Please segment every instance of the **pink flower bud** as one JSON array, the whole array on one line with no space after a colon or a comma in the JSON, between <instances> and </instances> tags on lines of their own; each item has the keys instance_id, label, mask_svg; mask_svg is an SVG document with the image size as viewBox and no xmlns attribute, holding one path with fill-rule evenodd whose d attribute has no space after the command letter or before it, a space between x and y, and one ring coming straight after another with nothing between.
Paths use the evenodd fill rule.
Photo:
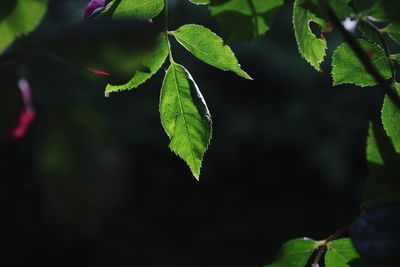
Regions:
<instances>
[{"instance_id":1,"label":"pink flower bud","mask_svg":"<svg viewBox=\"0 0 400 267\"><path fill-rule=\"evenodd\" d=\"M18 138L22 138L25 134L29 126L31 125L35 118L35 112L33 107L31 93L31 89L29 84L27 80L21 78L18 82L18 86L20 90L23 102L23 111L21 112L17 126L14 129L12 133L12 137L18 139Z\"/></svg>"},{"instance_id":2,"label":"pink flower bud","mask_svg":"<svg viewBox=\"0 0 400 267\"><path fill-rule=\"evenodd\" d=\"M85 20L91 19L93 15L97 12L103 10L106 6L105 0L90 0L85 10L84 16Z\"/></svg>"}]
</instances>

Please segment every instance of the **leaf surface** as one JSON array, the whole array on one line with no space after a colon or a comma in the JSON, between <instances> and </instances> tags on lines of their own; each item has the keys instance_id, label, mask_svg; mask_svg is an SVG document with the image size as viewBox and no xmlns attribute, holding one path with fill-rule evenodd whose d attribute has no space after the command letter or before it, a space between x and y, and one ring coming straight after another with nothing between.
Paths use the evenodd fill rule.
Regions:
<instances>
[{"instance_id":1,"label":"leaf surface","mask_svg":"<svg viewBox=\"0 0 400 267\"><path fill-rule=\"evenodd\" d=\"M245 40L261 36L265 34L268 31L277 11L283 4L283 0L233 0L225 1L211 0L210 6L209 8L213 17L215 17L219 24L224 34L224 37L229 41L238 41Z\"/></svg>"},{"instance_id":2,"label":"leaf surface","mask_svg":"<svg viewBox=\"0 0 400 267\"><path fill-rule=\"evenodd\" d=\"M190 168L194 176L199 179L203 158L211 140L212 128L211 116L204 99L198 87L189 73L184 67L173 62L168 69L163 82L160 101L160 112L162 124L170 140L169 147L174 152L186 162Z\"/></svg>"},{"instance_id":3,"label":"leaf surface","mask_svg":"<svg viewBox=\"0 0 400 267\"><path fill-rule=\"evenodd\" d=\"M369 176L364 186L363 201L362 207L369 209L391 204L395 203L400 201L400 170L398 167L400 164L400 154L396 153L391 140L387 135L380 121L378 121L370 124L367 142L366 154L369 172Z\"/></svg>"},{"instance_id":4,"label":"leaf surface","mask_svg":"<svg viewBox=\"0 0 400 267\"><path fill-rule=\"evenodd\" d=\"M164 0L122 0L119 2L114 2L114 4L117 4L117 7L112 7L114 8L113 17L122 18L133 18L147 20L151 19L155 17L163 10L164 6Z\"/></svg>"},{"instance_id":5,"label":"leaf surface","mask_svg":"<svg viewBox=\"0 0 400 267\"><path fill-rule=\"evenodd\" d=\"M208 0L188 0L191 2L198 5L204 5L209 4L210 1Z\"/></svg>"},{"instance_id":6,"label":"leaf surface","mask_svg":"<svg viewBox=\"0 0 400 267\"><path fill-rule=\"evenodd\" d=\"M47 0L18 0L10 10L8 10L6 16L5 13L0 21L0 53L2 53L6 48L9 45L18 37L28 33L35 29L41 21L47 10Z\"/></svg>"},{"instance_id":7,"label":"leaf surface","mask_svg":"<svg viewBox=\"0 0 400 267\"><path fill-rule=\"evenodd\" d=\"M328 244L328 248L325 257L325 267L350 267L349 263L353 260L359 258L359 256L352 244L351 240L348 238L338 239L333 241Z\"/></svg>"},{"instance_id":8,"label":"leaf surface","mask_svg":"<svg viewBox=\"0 0 400 267\"><path fill-rule=\"evenodd\" d=\"M352 50L347 43L344 43L335 50L332 61L332 69L333 85L347 84L345 83L354 84L363 87L376 85L377 83L374 78L370 75L356 55ZM387 58L383 49L379 46L368 42L364 40L359 40L360 44L370 57L371 61L385 79L391 78L390 62Z\"/></svg>"},{"instance_id":9,"label":"leaf surface","mask_svg":"<svg viewBox=\"0 0 400 267\"><path fill-rule=\"evenodd\" d=\"M319 18L313 13L311 11L307 10L300 5L301 0L296 0L294 4L293 15L293 23L295 34L296 39L299 51L302 57L312 65L316 70L320 71L320 65L323 61L326 54L327 44L325 40L321 38L316 37L312 31L310 27L310 23L315 23L322 28L326 27L326 23L323 19Z\"/></svg>"},{"instance_id":10,"label":"leaf surface","mask_svg":"<svg viewBox=\"0 0 400 267\"><path fill-rule=\"evenodd\" d=\"M114 92L136 88L145 82L153 76L161 67L164 64L165 60L169 53L168 44L165 36L161 35L157 41L153 51L146 55L142 63L144 67L148 68L149 71L145 72L146 71L137 70L131 80L125 84L120 85L116 85L108 84L106 88L106 94Z\"/></svg>"},{"instance_id":11,"label":"leaf surface","mask_svg":"<svg viewBox=\"0 0 400 267\"><path fill-rule=\"evenodd\" d=\"M400 154L400 123L399 125L400 119L400 108L387 96L385 96L381 114L382 116L382 122L385 130L392 142L396 152ZM396 89L397 93L400 93L400 84L396 84Z\"/></svg>"},{"instance_id":12,"label":"leaf surface","mask_svg":"<svg viewBox=\"0 0 400 267\"><path fill-rule=\"evenodd\" d=\"M264 267L304 267L316 247L316 241L310 239L304 238L300 238L302 239L297 239L291 240L282 245L278 256L275 262Z\"/></svg>"},{"instance_id":13,"label":"leaf surface","mask_svg":"<svg viewBox=\"0 0 400 267\"><path fill-rule=\"evenodd\" d=\"M222 39L210 30L200 25L192 24L188 24L181 27L172 33L180 44L181 44L197 58L212 66L225 71L231 71L242 77L248 79L252 79L247 73L242 70L235 55L230 48L230 47L224 44Z\"/></svg>"},{"instance_id":14,"label":"leaf surface","mask_svg":"<svg viewBox=\"0 0 400 267\"><path fill-rule=\"evenodd\" d=\"M396 43L400 45L400 23L398 22L396 23L391 23L386 29L386 31L389 35Z\"/></svg>"}]
</instances>

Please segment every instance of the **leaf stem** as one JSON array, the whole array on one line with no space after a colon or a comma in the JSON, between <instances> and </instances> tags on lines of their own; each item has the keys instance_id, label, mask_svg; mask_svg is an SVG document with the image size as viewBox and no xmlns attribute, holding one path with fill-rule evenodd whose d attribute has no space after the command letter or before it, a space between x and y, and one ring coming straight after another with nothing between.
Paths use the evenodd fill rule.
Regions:
<instances>
[{"instance_id":1,"label":"leaf stem","mask_svg":"<svg viewBox=\"0 0 400 267\"><path fill-rule=\"evenodd\" d=\"M337 28L345 40L349 45L353 51L357 56L367 71L375 80L380 86L380 87L390 98L395 104L396 106L400 108L400 97L397 92L393 87L392 81L389 83L387 82L376 68L365 51L351 33L346 30L335 12L329 4L330 3L326 3L327 12L330 19Z\"/></svg>"},{"instance_id":2,"label":"leaf stem","mask_svg":"<svg viewBox=\"0 0 400 267\"><path fill-rule=\"evenodd\" d=\"M169 52L169 57L170 63L175 63L172 54L171 45L169 39L169 35L171 34L169 30L168 31L169 25L168 8L168 0L164 0L164 34L167 44Z\"/></svg>"},{"instance_id":3,"label":"leaf stem","mask_svg":"<svg viewBox=\"0 0 400 267\"><path fill-rule=\"evenodd\" d=\"M313 265L311 266L320 266L318 265L320 260L326 249L326 247L321 247L320 249L319 247L318 253L315 258L313 262Z\"/></svg>"},{"instance_id":4,"label":"leaf stem","mask_svg":"<svg viewBox=\"0 0 400 267\"><path fill-rule=\"evenodd\" d=\"M169 21L168 10L168 0L164 0L164 25L165 23L164 27L164 31L167 32L168 32Z\"/></svg>"}]
</instances>

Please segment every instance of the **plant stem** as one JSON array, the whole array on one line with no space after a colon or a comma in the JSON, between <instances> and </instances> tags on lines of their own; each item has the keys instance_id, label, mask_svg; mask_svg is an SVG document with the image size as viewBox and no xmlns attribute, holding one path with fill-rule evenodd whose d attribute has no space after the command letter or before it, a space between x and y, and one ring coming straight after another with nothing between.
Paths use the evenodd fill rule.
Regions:
<instances>
[{"instance_id":1,"label":"plant stem","mask_svg":"<svg viewBox=\"0 0 400 267\"><path fill-rule=\"evenodd\" d=\"M168 12L168 0L164 0L164 25L165 23L164 28L165 33L169 32L168 31L168 25L169 21Z\"/></svg>"},{"instance_id":2,"label":"plant stem","mask_svg":"<svg viewBox=\"0 0 400 267\"><path fill-rule=\"evenodd\" d=\"M398 108L400 108L400 98L396 90L395 90L393 82L391 81L388 83L379 72L371 61L368 55L353 36L353 35L346 30L335 12L329 4L326 5L328 15L330 19L337 28L345 40L359 59L364 66L366 70L375 80L380 86L384 93L388 95ZM392 76L392 80L396 79ZM389 56L390 59L390 53Z\"/></svg>"},{"instance_id":3,"label":"plant stem","mask_svg":"<svg viewBox=\"0 0 400 267\"><path fill-rule=\"evenodd\" d=\"M318 253L315 258L313 262L313 266L320 266L318 265L320 260L326 249L326 247L321 247L320 249L319 247Z\"/></svg>"},{"instance_id":4,"label":"plant stem","mask_svg":"<svg viewBox=\"0 0 400 267\"><path fill-rule=\"evenodd\" d=\"M169 24L168 11L168 0L164 0L164 24L165 22L164 29L164 34L167 44L169 52L169 57L170 63L174 63L174 60L172 54L171 45L169 39L170 32L169 32L168 28Z\"/></svg>"}]
</instances>

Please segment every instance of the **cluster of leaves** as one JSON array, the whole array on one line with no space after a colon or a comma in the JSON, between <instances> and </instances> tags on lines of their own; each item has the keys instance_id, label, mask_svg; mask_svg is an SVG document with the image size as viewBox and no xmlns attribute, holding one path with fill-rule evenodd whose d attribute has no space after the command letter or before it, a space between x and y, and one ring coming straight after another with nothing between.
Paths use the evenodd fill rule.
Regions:
<instances>
[{"instance_id":1,"label":"cluster of leaves","mask_svg":"<svg viewBox=\"0 0 400 267\"><path fill-rule=\"evenodd\" d=\"M315 267L323 256L324 259L324 263L326 267L347 267L349 262L356 260L359 256L355 250L350 239L348 238L343 238L332 241L317 241L306 238L300 238L289 241L283 245L275 262L266 266L267 267L304 267L308 262L313 262Z\"/></svg>"},{"instance_id":2,"label":"cluster of leaves","mask_svg":"<svg viewBox=\"0 0 400 267\"><path fill-rule=\"evenodd\" d=\"M379 214L380 207L400 202L400 188L399 173L400 155L399 100L400 86L396 79L396 72L399 61L399 55L390 53L391 47L399 48L400 25L399 21L400 17L396 12L400 7L400 1L380 0L376 1L342 0L295 0L293 14L293 25L300 55L317 71L321 71L321 64L325 58L328 43L324 36L335 28L341 30L347 42L340 45L334 50L332 57L332 73L333 85L352 84L362 87L378 85L388 93L385 97L382 108L381 119L371 123L367 145L367 159L370 171L370 175L366 184L363 208L367 209L366 218L377 217L371 213ZM283 245L278 259L272 264L267 266L295 266L302 267L311 262L318 266L321 254L325 255L325 266L331 267L344 266L359 266L354 260L359 257L351 243L350 239L340 239L329 242L323 241L318 242L308 239L295 239ZM359 233L352 236L357 249L363 257L368 255L370 251L384 251L383 246L389 255L388 244L392 242L386 239L377 245L373 238L387 236L378 228L374 229L374 237L370 234L370 239L360 234L370 232L365 218L361 217L354 227L353 233ZM321 33L320 37L315 35L310 24L317 25ZM375 265L359 265L362 266L383 266L382 261ZM379 208L378 211L369 209ZM379 256L385 257L383 252ZM320 251L315 255L315 250ZM336 24L339 20L340 25Z\"/></svg>"},{"instance_id":3,"label":"cluster of leaves","mask_svg":"<svg viewBox=\"0 0 400 267\"><path fill-rule=\"evenodd\" d=\"M222 39L210 30L201 25L191 24L184 25L173 31L168 30L168 20L164 28L157 38L155 47L143 58L142 63L146 69L142 71L138 70L128 82L122 85L108 84L106 90L106 94L138 87L155 74L164 64L169 57L169 66L165 75L160 94L160 108L161 122L170 140L169 148L187 163L195 177L199 179L203 158L211 140L212 132L212 123L211 116L205 101L198 87L189 71L183 66L175 62L173 57L169 38L172 37L198 59L216 68L226 71L231 71L244 78L251 79L249 75L242 70L232 50L226 45ZM150 20L156 18L162 11L167 19L167 2L163 0L148 1L144 4L140 1L121 0L112 2L100 17L111 17L115 19L133 19ZM206 1L191 1L197 4L204 4Z\"/></svg>"},{"instance_id":4,"label":"cluster of leaves","mask_svg":"<svg viewBox=\"0 0 400 267\"><path fill-rule=\"evenodd\" d=\"M293 27L300 55L316 70L320 71L328 47L327 34L336 28L340 31L347 41L336 48L332 56L332 72L333 85L351 84L363 87L379 85L387 93L383 103L380 119L371 123L367 143L367 157L370 173L365 189L365 200L363 206L366 210L400 202L399 166L400 160L399 96L400 86L395 77L400 59L400 54L391 53L392 47L399 48L400 42L400 0L295 0L293 10ZM81 53L70 49L66 56L78 58L91 66L97 66L98 56L94 62L84 56L90 50L96 50L96 54L102 54L100 68L104 66L112 70L121 68L123 75L114 80L110 78L105 94L136 88L147 81L169 61L160 93L160 110L161 122L170 140L169 148L186 162L194 176L199 179L203 158L212 137L212 122L210 112L197 84L188 70L173 59L170 38L174 38L196 58L216 68L234 73L246 79L252 79L240 66L235 55L220 37L202 25L188 24L173 30L168 29L168 9L167 0L115 0L107 1L97 21L121 21L128 20L141 21L140 27L142 32L152 32L135 45L131 60L121 61L127 55L114 48L115 44L102 42L94 48L90 42L80 47ZM219 23L226 40L233 41L249 39L266 33L279 7L283 5L283 0L189 0L196 5L208 5L211 14ZM367 251L355 234L353 239L356 250L348 238L315 241L311 239L295 239L284 244L276 261L268 266L302 267L309 263L317 266L323 258L326 267L347 267ZM5 0L0 11L0 55L18 38L27 34L37 27L46 12L48 0ZM16 83L11 82L7 88L12 88L8 103L19 102L15 89ZM7 69L0 74L15 82L18 78L14 70ZM11 108L2 110L2 114L12 113L17 117L18 111ZM362 223L358 223L355 233L365 232ZM48 49L60 52L54 43L49 42ZM161 18L163 22L161 28L151 26ZM12 125L11 119L5 130L0 129L0 133L7 132ZM371 211L363 220L374 220ZM312 25L316 26L322 34L316 35Z\"/></svg>"}]
</instances>

